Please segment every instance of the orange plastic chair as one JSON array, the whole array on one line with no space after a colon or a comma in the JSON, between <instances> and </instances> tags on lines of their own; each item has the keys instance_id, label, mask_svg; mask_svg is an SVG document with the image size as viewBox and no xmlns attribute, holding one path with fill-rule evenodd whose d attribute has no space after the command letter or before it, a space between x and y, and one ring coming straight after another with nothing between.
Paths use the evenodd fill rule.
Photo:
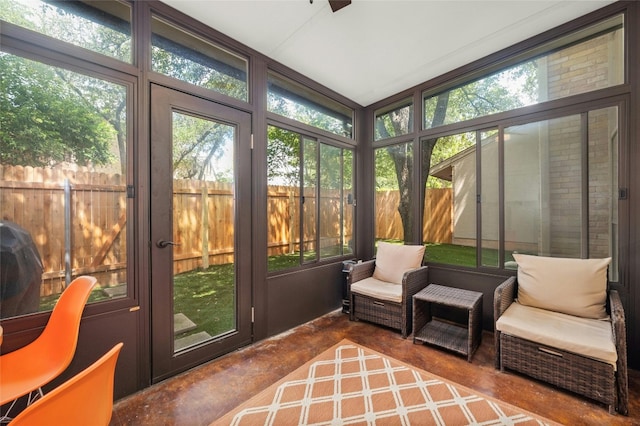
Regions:
<instances>
[{"instance_id":1,"label":"orange plastic chair","mask_svg":"<svg viewBox=\"0 0 640 426\"><path fill-rule=\"evenodd\" d=\"M108 425L112 416L114 379L116 363L123 343L119 343L94 363L26 408L10 422L10 426L26 425L30 426L43 425L88 426Z\"/></svg>"},{"instance_id":2,"label":"orange plastic chair","mask_svg":"<svg viewBox=\"0 0 640 426\"><path fill-rule=\"evenodd\" d=\"M62 293L53 310L45 329L34 341L23 347L12 352L0 356L0 406L26 395L30 395L28 403L32 403L31 392L36 391L36 395L33 400L43 396L41 388L59 375L67 368L74 356L78 340L80 320L86 303L92 290L96 283L96 278L89 276L81 276L72 281ZM7 420L12 404L2 420Z\"/></svg>"}]
</instances>

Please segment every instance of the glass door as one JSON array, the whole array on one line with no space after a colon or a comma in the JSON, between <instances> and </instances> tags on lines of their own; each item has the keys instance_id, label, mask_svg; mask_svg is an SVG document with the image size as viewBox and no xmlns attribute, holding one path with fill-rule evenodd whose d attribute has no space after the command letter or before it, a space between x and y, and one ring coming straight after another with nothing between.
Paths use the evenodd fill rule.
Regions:
<instances>
[{"instance_id":1,"label":"glass door","mask_svg":"<svg viewBox=\"0 0 640 426\"><path fill-rule=\"evenodd\" d=\"M251 342L250 217L251 154L250 147L251 122L249 114L186 94L153 85L151 96L152 103L151 154L151 249L152 372L154 381L158 381Z\"/></svg>"}]
</instances>

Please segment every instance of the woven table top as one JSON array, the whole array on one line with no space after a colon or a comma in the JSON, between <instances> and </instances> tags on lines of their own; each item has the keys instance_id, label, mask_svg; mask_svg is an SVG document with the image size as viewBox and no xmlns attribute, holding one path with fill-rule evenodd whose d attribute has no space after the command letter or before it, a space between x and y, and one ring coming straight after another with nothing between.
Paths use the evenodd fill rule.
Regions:
<instances>
[{"instance_id":1,"label":"woven table top","mask_svg":"<svg viewBox=\"0 0 640 426\"><path fill-rule=\"evenodd\" d=\"M483 293L435 284L431 284L413 296L416 299L429 302L433 302L460 308L471 309L482 297Z\"/></svg>"}]
</instances>

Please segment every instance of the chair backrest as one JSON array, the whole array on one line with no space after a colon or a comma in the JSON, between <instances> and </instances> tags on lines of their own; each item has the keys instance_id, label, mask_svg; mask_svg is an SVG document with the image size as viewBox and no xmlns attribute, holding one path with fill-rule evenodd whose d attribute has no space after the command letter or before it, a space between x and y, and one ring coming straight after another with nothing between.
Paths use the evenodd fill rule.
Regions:
<instances>
[{"instance_id":1,"label":"chair backrest","mask_svg":"<svg viewBox=\"0 0 640 426\"><path fill-rule=\"evenodd\" d=\"M75 353L79 332L79 327L83 311L91 292L97 281L96 277L88 276L80 276L73 280L62 293L53 310L45 329L34 343L39 347L37 352L46 353L51 362L62 366L60 373L69 365Z\"/></svg>"},{"instance_id":2,"label":"chair backrest","mask_svg":"<svg viewBox=\"0 0 640 426\"><path fill-rule=\"evenodd\" d=\"M4 404L41 387L55 378L65 370L73 359L76 350L80 323L83 311L92 289L97 281L94 277L83 276L77 278L62 292L61 296L57 302L43 331L34 341L16 350L0 356L0 368L3 372L0 376L0 403Z\"/></svg>"},{"instance_id":3,"label":"chair backrest","mask_svg":"<svg viewBox=\"0 0 640 426\"><path fill-rule=\"evenodd\" d=\"M123 343L118 343L97 361L35 402L24 409L10 424L11 426L26 425L63 425L67 426L108 425L112 416L114 379L116 363Z\"/></svg>"}]
</instances>

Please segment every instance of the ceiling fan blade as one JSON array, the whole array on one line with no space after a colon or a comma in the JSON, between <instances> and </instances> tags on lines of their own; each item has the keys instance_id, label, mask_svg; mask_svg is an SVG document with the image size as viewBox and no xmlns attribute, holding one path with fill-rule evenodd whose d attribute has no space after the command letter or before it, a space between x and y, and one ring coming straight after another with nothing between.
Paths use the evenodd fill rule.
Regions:
<instances>
[{"instance_id":1,"label":"ceiling fan blade","mask_svg":"<svg viewBox=\"0 0 640 426\"><path fill-rule=\"evenodd\" d=\"M350 4L351 4L351 0L328 0L330 5L333 12L335 12Z\"/></svg>"}]
</instances>

